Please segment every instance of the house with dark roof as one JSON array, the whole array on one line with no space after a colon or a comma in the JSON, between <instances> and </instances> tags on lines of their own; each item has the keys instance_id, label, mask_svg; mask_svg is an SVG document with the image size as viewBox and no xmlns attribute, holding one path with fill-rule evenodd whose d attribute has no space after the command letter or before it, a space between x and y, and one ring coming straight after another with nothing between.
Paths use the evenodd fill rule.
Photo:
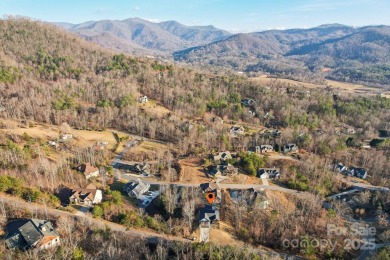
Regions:
<instances>
[{"instance_id":1,"label":"house with dark roof","mask_svg":"<svg viewBox=\"0 0 390 260\"><path fill-rule=\"evenodd\" d=\"M247 98L241 100L241 104L246 107L247 107L251 106L255 104L255 100Z\"/></svg>"},{"instance_id":2,"label":"house with dark roof","mask_svg":"<svg viewBox=\"0 0 390 260\"><path fill-rule=\"evenodd\" d=\"M199 214L199 221L201 226L206 227L219 227L219 223L220 219L219 210L216 206L212 205L205 205L204 207L200 209Z\"/></svg>"},{"instance_id":3,"label":"house with dark roof","mask_svg":"<svg viewBox=\"0 0 390 260\"><path fill-rule=\"evenodd\" d=\"M59 234L54 228L51 222L46 220L34 219L19 219L8 222L5 228L6 232L5 236L5 240L6 246L10 249L20 249L25 251L31 249L35 249L39 250L48 249L56 247L60 245L60 239Z\"/></svg>"},{"instance_id":4,"label":"house with dark roof","mask_svg":"<svg viewBox=\"0 0 390 260\"><path fill-rule=\"evenodd\" d=\"M363 168L353 167L348 168L348 167L343 165L342 163L339 163L334 166L335 171L347 176L361 178L361 179L365 179L367 176L367 170Z\"/></svg>"},{"instance_id":5,"label":"house with dark roof","mask_svg":"<svg viewBox=\"0 0 390 260\"><path fill-rule=\"evenodd\" d=\"M230 131L230 134L234 136L239 135L243 135L245 132L245 130L243 126L240 126L236 125L231 127L229 133Z\"/></svg>"},{"instance_id":6,"label":"house with dark roof","mask_svg":"<svg viewBox=\"0 0 390 260\"><path fill-rule=\"evenodd\" d=\"M280 176L280 169L278 168L259 168L257 172L259 178L266 179L278 179Z\"/></svg>"},{"instance_id":7,"label":"house with dark roof","mask_svg":"<svg viewBox=\"0 0 390 260\"><path fill-rule=\"evenodd\" d=\"M213 203L214 204L220 204L221 202L222 197L221 196L221 189L218 183L212 182L210 183L206 183L200 184L200 188L202 189L202 193L206 193L213 192L215 195L215 199ZM206 203L206 198L205 201Z\"/></svg>"},{"instance_id":8,"label":"house with dark roof","mask_svg":"<svg viewBox=\"0 0 390 260\"><path fill-rule=\"evenodd\" d=\"M293 143L289 143L291 144L288 144L282 147L282 151L285 153L293 152L297 152L299 149L297 145Z\"/></svg>"},{"instance_id":9,"label":"house with dark roof","mask_svg":"<svg viewBox=\"0 0 390 260\"><path fill-rule=\"evenodd\" d=\"M218 155L214 156L213 157L214 162L220 161L222 162L226 161L230 159L232 159L232 155L231 155L230 151L226 151L224 152L220 152Z\"/></svg>"},{"instance_id":10,"label":"house with dark roof","mask_svg":"<svg viewBox=\"0 0 390 260\"><path fill-rule=\"evenodd\" d=\"M103 195L101 190L97 189L94 185L90 184L85 189L81 188L77 188L72 190L71 196L69 197L69 201L72 203L90 206L94 204L98 204L102 202Z\"/></svg>"},{"instance_id":11,"label":"house with dark roof","mask_svg":"<svg viewBox=\"0 0 390 260\"><path fill-rule=\"evenodd\" d=\"M138 164L138 163L133 166L133 171L134 171L141 174L150 174L150 164L146 162L142 163L144 164Z\"/></svg>"},{"instance_id":12,"label":"house with dark roof","mask_svg":"<svg viewBox=\"0 0 390 260\"><path fill-rule=\"evenodd\" d=\"M350 170L352 172L353 176L354 176L358 178L365 179L367 176L367 170L363 168L351 167Z\"/></svg>"},{"instance_id":13,"label":"house with dark roof","mask_svg":"<svg viewBox=\"0 0 390 260\"><path fill-rule=\"evenodd\" d=\"M140 196L148 191L149 191L150 185L151 184L145 183L140 179L138 177L136 180L130 181L126 184L123 186L122 190L127 193L130 197L134 197L139 198Z\"/></svg>"},{"instance_id":14,"label":"house with dark roof","mask_svg":"<svg viewBox=\"0 0 390 260\"><path fill-rule=\"evenodd\" d=\"M88 180L89 178L98 177L100 173L99 170L99 168L93 166L89 163L84 163L75 168L79 171L84 174L86 179Z\"/></svg>"}]
</instances>

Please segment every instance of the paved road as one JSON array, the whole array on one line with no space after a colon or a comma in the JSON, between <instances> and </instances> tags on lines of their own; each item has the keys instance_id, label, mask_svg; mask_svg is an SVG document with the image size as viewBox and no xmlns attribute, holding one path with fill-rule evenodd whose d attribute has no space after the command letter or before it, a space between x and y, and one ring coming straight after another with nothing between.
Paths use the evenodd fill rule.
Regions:
<instances>
[{"instance_id":1,"label":"paved road","mask_svg":"<svg viewBox=\"0 0 390 260\"><path fill-rule=\"evenodd\" d=\"M32 212L38 211L49 216L56 218L63 216L68 217L72 217L78 220L82 219L86 219L90 222L92 226L103 228L107 226L113 231L123 232L130 235L135 236L142 238L148 239L150 241L158 241L159 239L177 241L188 242L190 241L181 237L171 236L155 233L147 230L131 229L125 227L125 226L104 220L96 219L86 216L87 215L82 216L68 212L50 208L44 206L39 204L26 202L18 198L13 197L5 195L0 193L0 203L7 203L11 205L16 208L26 209Z\"/></svg>"},{"instance_id":2,"label":"paved road","mask_svg":"<svg viewBox=\"0 0 390 260\"><path fill-rule=\"evenodd\" d=\"M252 188L257 190L264 189L273 190L291 194L296 195L300 195L305 194L305 193L290 189L279 186L273 186L261 184L232 184L218 183L218 184L220 188L233 189L248 189ZM119 174L120 179L128 181L133 180L134 180L138 177L138 178L142 178L143 182L150 184L161 185L171 185L181 187L199 187L200 183L185 183L171 182L159 181L151 180L147 178L143 178L140 176L129 175Z\"/></svg>"}]
</instances>

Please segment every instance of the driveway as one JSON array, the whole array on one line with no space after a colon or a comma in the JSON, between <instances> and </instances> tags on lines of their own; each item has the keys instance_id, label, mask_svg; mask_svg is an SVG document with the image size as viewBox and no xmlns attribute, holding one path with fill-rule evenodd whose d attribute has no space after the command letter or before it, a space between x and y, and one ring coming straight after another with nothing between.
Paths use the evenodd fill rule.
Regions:
<instances>
[{"instance_id":1,"label":"driveway","mask_svg":"<svg viewBox=\"0 0 390 260\"><path fill-rule=\"evenodd\" d=\"M88 206L80 206L80 207L77 213L75 214L78 216L86 216L88 212L89 212L92 207Z\"/></svg>"}]
</instances>

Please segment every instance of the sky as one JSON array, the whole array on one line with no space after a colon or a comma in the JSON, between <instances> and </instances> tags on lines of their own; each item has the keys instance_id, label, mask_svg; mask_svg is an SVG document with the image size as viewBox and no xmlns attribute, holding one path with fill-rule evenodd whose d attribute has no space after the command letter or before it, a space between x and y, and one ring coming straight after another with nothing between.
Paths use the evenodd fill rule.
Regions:
<instances>
[{"instance_id":1,"label":"sky","mask_svg":"<svg viewBox=\"0 0 390 260\"><path fill-rule=\"evenodd\" d=\"M375 25L383 24L390 25L390 0L66 0L62 1L52 0L0 0L0 15L5 16L12 15L25 16L49 22L59 22L80 23L93 20L121 20L136 17L155 22L174 20L186 25L213 25L217 27L234 33L243 32L251 32L272 29L307 28L332 23L337 23L354 26Z\"/></svg>"}]
</instances>

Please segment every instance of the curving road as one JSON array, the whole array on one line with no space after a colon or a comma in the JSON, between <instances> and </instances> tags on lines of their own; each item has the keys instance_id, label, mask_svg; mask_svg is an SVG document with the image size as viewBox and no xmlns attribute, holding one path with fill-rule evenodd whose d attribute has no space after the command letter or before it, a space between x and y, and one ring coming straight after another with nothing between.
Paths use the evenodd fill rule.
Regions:
<instances>
[{"instance_id":1,"label":"curving road","mask_svg":"<svg viewBox=\"0 0 390 260\"><path fill-rule=\"evenodd\" d=\"M130 235L139 237L143 239L147 239L150 241L158 241L159 239L176 241L189 242L190 241L181 237L173 236L169 236L165 234L159 234L148 230L132 229L126 228L125 226L111 222L99 219L92 218L87 215L79 215L68 212L46 207L44 205L33 203L29 203L21 199L4 194L0 192L0 203L7 203L11 205L15 208L26 209L32 212L36 212L38 211L43 214L56 218L63 216L68 217L72 217L77 220L83 219L89 221L93 226L103 228L107 226L113 231L123 232Z\"/></svg>"}]
</instances>

